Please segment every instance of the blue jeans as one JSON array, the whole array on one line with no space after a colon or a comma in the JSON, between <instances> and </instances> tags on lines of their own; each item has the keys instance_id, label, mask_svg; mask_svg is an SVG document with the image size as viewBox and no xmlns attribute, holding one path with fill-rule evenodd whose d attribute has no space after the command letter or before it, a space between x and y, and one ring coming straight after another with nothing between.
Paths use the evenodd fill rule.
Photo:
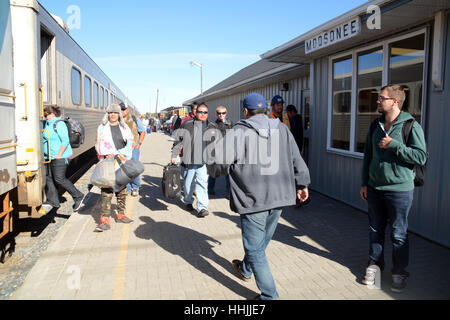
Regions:
<instances>
[{"instance_id":1,"label":"blue jeans","mask_svg":"<svg viewBox=\"0 0 450 320\"><path fill-rule=\"evenodd\" d=\"M267 260L265 251L274 234L280 217L282 213L282 208L253 214L241 215L242 234L245 256L240 268L246 278L250 278L254 273L257 286L261 292L261 300L276 300L280 297L277 292L274 280Z\"/></svg>"},{"instance_id":2,"label":"blue jeans","mask_svg":"<svg viewBox=\"0 0 450 320\"><path fill-rule=\"evenodd\" d=\"M407 192L378 191L368 186L369 223L370 227L370 236L369 265L373 264L378 265L382 271L385 266L384 258L385 236L386 225L389 223L391 227L391 238L393 246L392 260L393 264L392 274L407 274L406 269L409 263L408 217L412 205L414 194L414 190Z\"/></svg>"},{"instance_id":3,"label":"blue jeans","mask_svg":"<svg viewBox=\"0 0 450 320\"><path fill-rule=\"evenodd\" d=\"M185 190L184 203L187 204L193 204L194 200L193 196L194 188L196 193L197 201L197 211L199 212L202 210L208 210L209 199L208 196L208 179L207 164L203 165L189 165L185 168L184 173L184 192Z\"/></svg>"},{"instance_id":4,"label":"blue jeans","mask_svg":"<svg viewBox=\"0 0 450 320\"><path fill-rule=\"evenodd\" d=\"M132 190L139 190L141 186L141 183L140 176L136 177L131 183L127 185L127 189L128 193L131 193ZM132 159L135 160L140 160L140 149L133 149L132 154Z\"/></svg>"}]
</instances>

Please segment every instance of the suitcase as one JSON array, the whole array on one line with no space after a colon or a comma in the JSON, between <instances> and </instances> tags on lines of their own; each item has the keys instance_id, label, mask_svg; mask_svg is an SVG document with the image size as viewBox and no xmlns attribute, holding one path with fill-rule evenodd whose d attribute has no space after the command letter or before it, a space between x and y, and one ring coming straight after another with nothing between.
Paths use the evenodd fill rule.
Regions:
<instances>
[{"instance_id":1,"label":"suitcase","mask_svg":"<svg viewBox=\"0 0 450 320\"><path fill-rule=\"evenodd\" d=\"M180 167L174 164L170 164L165 166L163 170L162 189L164 197L171 199L175 199L181 195L181 177L180 179L181 172Z\"/></svg>"}]
</instances>

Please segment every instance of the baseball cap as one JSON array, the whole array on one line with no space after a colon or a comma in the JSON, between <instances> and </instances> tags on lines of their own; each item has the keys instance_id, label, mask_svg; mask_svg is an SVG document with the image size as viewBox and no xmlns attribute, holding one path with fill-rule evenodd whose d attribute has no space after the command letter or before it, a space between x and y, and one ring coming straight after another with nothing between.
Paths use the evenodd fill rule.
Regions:
<instances>
[{"instance_id":1,"label":"baseball cap","mask_svg":"<svg viewBox=\"0 0 450 320\"><path fill-rule=\"evenodd\" d=\"M126 105L122 102L123 103L120 103L121 110L123 111L128 109Z\"/></svg>"},{"instance_id":2,"label":"baseball cap","mask_svg":"<svg viewBox=\"0 0 450 320\"><path fill-rule=\"evenodd\" d=\"M279 103L283 104L285 103L282 97L278 95L276 96L274 96L271 102L271 104L272 106L276 104L280 104Z\"/></svg>"},{"instance_id":3,"label":"baseball cap","mask_svg":"<svg viewBox=\"0 0 450 320\"><path fill-rule=\"evenodd\" d=\"M250 110L260 109L264 109L267 108L267 103L265 99L261 94L256 93L252 93L246 97L243 102L243 108L246 108Z\"/></svg>"}]
</instances>

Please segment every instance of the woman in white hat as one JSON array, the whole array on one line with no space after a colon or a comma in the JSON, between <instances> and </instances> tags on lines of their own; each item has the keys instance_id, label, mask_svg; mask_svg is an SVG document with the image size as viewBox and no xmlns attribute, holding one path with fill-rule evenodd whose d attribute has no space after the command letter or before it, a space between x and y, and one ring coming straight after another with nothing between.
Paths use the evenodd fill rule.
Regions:
<instances>
[{"instance_id":1,"label":"woman in white hat","mask_svg":"<svg viewBox=\"0 0 450 320\"><path fill-rule=\"evenodd\" d=\"M126 124L122 116L121 109L118 104L111 104L106 111L107 113L97 131L97 142L95 147L100 161L106 159L111 159L117 156L123 161L132 159L133 136L131 130ZM100 222L95 230L98 232L102 232L110 229L111 202L114 194L113 189L102 188L101 193L101 213ZM116 192L117 206L117 213L115 221L118 223L132 223L133 221L125 215L127 192L126 187L119 192Z\"/></svg>"}]
</instances>

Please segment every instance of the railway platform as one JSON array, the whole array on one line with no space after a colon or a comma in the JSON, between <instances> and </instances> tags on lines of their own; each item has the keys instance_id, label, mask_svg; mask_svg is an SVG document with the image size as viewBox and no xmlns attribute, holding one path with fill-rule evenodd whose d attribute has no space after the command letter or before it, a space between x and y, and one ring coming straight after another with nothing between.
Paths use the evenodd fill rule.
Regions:
<instances>
[{"instance_id":1,"label":"railway platform","mask_svg":"<svg viewBox=\"0 0 450 320\"><path fill-rule=\"evenodd\" d=\"M73 214L28 274L22 286L10 296L12 300L34 299L55 300L243 300L254 298L259 292L254 281L245 284L235 276L231 263L232 259L241 259L244 254L242 245L239 216L230 210L228 200L223 196L224 186L218 182L218 196L210 200L210 216L202 220L183 209L181 200L169 201L163 197L160 186L163 168L170 160L171 138L161 133L147 135L140 158L146 169L142 177L142 187L138 198L129 197L127 203L128 214L135 222L129 225L112 224L111 230L103 233L94 233L100 205L100 189L92 188L81 212ZM411 258L408 288L402 295L390 292L390 273L384 272L380 289L369 289L361 283L367 258L368 240L368 228L367 217L364 213L312 191L310 204L300 209L291 208L285 209L276 233L266 252L281 300L392 300L415 299L450 299L450 250L411 234ZM391 264L390 240L387 239L387 269ZM92 169L78 182L87 186Z\"/></svg>"}]
</instances>

